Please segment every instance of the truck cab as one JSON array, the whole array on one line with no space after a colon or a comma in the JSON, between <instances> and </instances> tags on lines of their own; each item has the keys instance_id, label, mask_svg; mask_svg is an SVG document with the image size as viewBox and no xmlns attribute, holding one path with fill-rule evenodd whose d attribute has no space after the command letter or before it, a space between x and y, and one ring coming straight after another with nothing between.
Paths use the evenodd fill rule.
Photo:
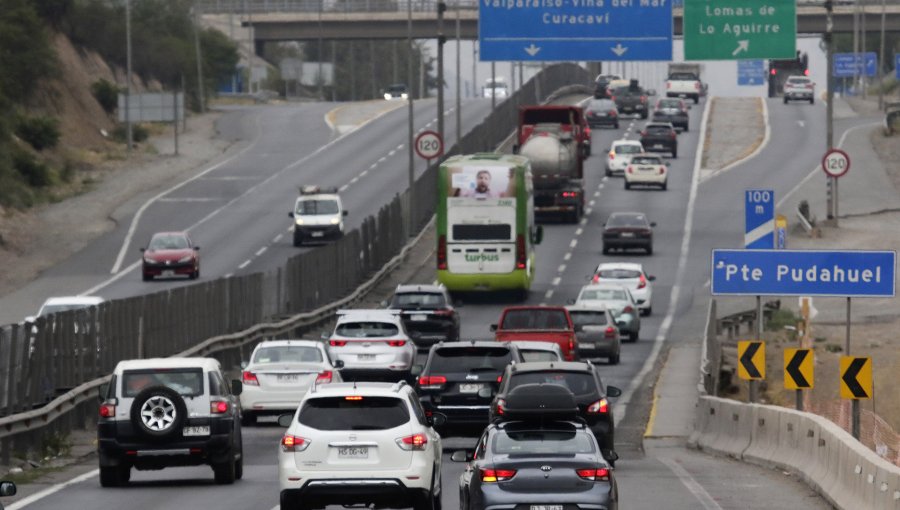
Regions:
<instances>
[{"instance_id":1,"label":"truck cab","mask_svg":"<svg viewBox=\"0 0 900 510\"><path fill-rule=\"evenodd\" d=\"M495 340L500 342L521 341L529 341L550 342L558 344L566 361L576 361L577 348L575 327L569 314L565 307L542 306L517 306L504 309L498 323L491 326L491 330L495 333Z\"/></svg>"},{"instance_id":2,"label":"truck cab","mask_svg":"<svg viewBox=\"0 0 900 510\"><path fill-rule=\"evenodd\" d=\"M310 242L322 242L339 238L343 236L345 226L343 218L349 213L344 207L336 189L323 189L317 186L302 186L295 202L293 210L288 215L294 219L293 232L293 245L298 247Z\"/></svg>"}]
</instances>

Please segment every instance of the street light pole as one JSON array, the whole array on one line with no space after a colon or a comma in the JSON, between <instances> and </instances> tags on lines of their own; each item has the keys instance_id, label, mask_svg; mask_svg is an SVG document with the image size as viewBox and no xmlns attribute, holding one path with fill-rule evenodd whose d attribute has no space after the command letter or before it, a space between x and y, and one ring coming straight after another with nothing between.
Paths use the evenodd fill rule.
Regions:
<instances>
[{"instance_id":1,"label":"street light pole","mask_svg":"<svg viewBox=\"0 0 900 510\"><path fill-rule=\"evenodd\" d=\"M132 126L130 118L130 102L132 74L132 51L131 28L131 7L130 9L131 0L125 0L126 22L126 84L125 107L126 141L127 153L130 154L132 150L133 140Z\"/></svg>"},{"instance_id":2,"label":"street light pole","mask_svg":"<svg viewBox=\"0 0 900 510\"><path fill-rule=\"evenodd\" d=\"M198 98L201 113L205 113L205 103L204 82L202 68L202 55L199 34L199 7L195 4L192 9L194 17L194 24L195 54L197 62Z\"/></svg>"},{"instance_id":3,"label":"street light pole","mask_svg":"<svg viewBox=\"0 0 900 510\"><path fill-rule=\"evenodd\" d=\"M407 0L407 40L408 48L407 69L408 131L408 176L409 198L408 231L411 236L414 228L414 196L413 192L415 179L413 146L414 142L414 116L412 86L413 80L413 66L412 21L412 0Z\"/></svg>"},{"instance_id":4,"label":"street light pole","mask_svg":"<svg viewBox=\"0 0 900 510\"><path fill-rule=\"evenodd\" d=\"M461 32L460 9L460 0L456 1L456 23L455 28L456 34L456 102L455 107L456 129L456 141L458 145L461 135L461 48Z\"/></svg>"},{"instance_id":5,"label":"street light pole","mask_svg":"<svg viewBox=\"0 0 900 510\"><path fill-rule=\"evenodd\" d=\"M438 67L437 72L437 105L438 109L437 116L437 130L442 141L444 138L444 49L445 38L443 30L444 13L446 9L446 2L439 0L437 4L437 27L438 31L437 40L438 45L437 50L437 63Z\"/></svg>"},{"instance_id":6,"label":"street light pole","mask_svg":"<svg viewBox=\"0 0 900 510\"><path fill-rule=\"evenodd\" d=\"M824 5L826 9L826 31L825 35L826 53L826 151L834 147L833 111L834 89L834 78L833 74L834 58L833 23L833 4L832 0L826 0ZM828 177L826 195L826 199L827 218L836 224L837 218L835 213L836 193L836 179L832 177Z\"/></svg>"},{"instance_id":7,"label":"street light pole","mask_svg":"<svg viewBox=\"0 0 900 510\"><path fill-rule=\"evenodd\" d=\"M882 0L881 5L880 34L880 45L878 71L879 81L879 111L882 111L884 106L884 86L883 77L884 65L885 43L886 4L886 0Z\"/></svg>"}]
</instances>

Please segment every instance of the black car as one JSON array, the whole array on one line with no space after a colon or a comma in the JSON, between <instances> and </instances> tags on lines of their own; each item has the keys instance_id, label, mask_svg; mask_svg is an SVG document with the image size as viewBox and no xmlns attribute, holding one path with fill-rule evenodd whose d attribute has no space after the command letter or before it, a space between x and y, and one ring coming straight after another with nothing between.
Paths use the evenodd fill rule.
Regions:
<instances>
[{"instance_id":1,"label":"black car","mask_svg":"<svg viewBox=\"0 0 900 510\"><path fill-rule=\"evenodd\" d=\"M460 450L451 454L451 460L469 463L459 480L461 510L483 510L489 508L522 509L593 509L617 510L618 490L612 467L603 457L597 438L579 416L576 396L558 384L524 384L509 393L507 404L507 416L486 428L473 451Z\"/></svg>"},{"instance_id":2,"label":"black car","mask_svg":"<svg viewBox=\"0 0 900 510\"><path fill-rule=\"evenodd\" d=\"M625 86L616 88L611 91L611 98L615 103L620 114L634 114L640 116L641 119L647 119L649 114L649 106L648 101L651 94L637 84L637 80L632 80L630 84Z\"/></svg>"},{"instance_id":3,"label":"black car","mask_svg":"<svg viewBox=\"0 0 900 510\"><path fill-rule=\"evenodd\" d=\"M408 334L419 350L426 350L434 344L443 341L459 341L460 323L458 312L454 309L451 298L446 288L441 285L417 285L399 285L390 301L382 304L389 308L402 311L401 317Z\"/></svg>"},{"instance_id":4,"label":"black car","mask_svg":"<svg viewBox=\"0 0 900 510\"><path fill-rule=\"evenodd\" d=\"M648 220L645 214L637 212L621 212L611 214L603 228L603 245L602 250L603 254L607 254L613 249L622 249L637 248L645 250L648 255L653 253L653 228L657 224Z\"/></svg>"},{"instance_id":5,"label":"black car","mask_svg":"<svg viewBox=\"0 0 900 510\"><path fill-rule=\"evenodd\" d=\"M669 122L651 122L646 124L640 133L640 140L645 151L650 152L670 152L673 158L677 158L678 145L677 138L677 133L673 125Z\"/></svg>"},{"instance_id":6,"label":"black car","mask_svg":"<svg viewBox=\"0 0 900 510\"><path fill-rule=\"evenodd\" d=\"M620 396L621 390L613 386L604 386L596 366L590 362L531 362L509 365L503 374L500 387L491 404L490 413L491 421L504 418L509 406L512 393L518 386L535 384L554 385L562 386L573 394L579 413L598 440L603 457L612 465L618 457L614 447L614 422L611 402L607 399Z\"/></svg>"},{"instance_id":7,"label":"black car","mask_svg":"<svg viewBox=\"0 0 900 510\"><path fill-rule=\"evenodd\" d=\"M591 99L585 107L585 116L588 123L591 127L600 126L608 126L619 129L619 117L617 108L614 101L607 99Z\"/></svg>"},{"instance_id":8,"label":"black car","mask_svg":"<svg viewBox=\"0 0 900 510\"><path fill-rule=\"evenodd\" d=\"M608 99L610 96L609 85L612 81L621 80L621 77L617 75L600 75L595 79L594 92L594 98L601 99Z\"/></svg>"},{"instance_id":9,"label":"black car","mask_svg":"<svg viewBox=\"0 0 900 510\"><path fill-rule=\"evenodd\" d=\"M418 378L416 388L423 406L427 413L440 413L446 416L447 425L476 425L483 426L487 424L492 395L498 388L501 375L509 364L521 362L522 358L515 345L507 342L477 341L439 343L431 348L425 366Z\"/></svg>"},{"instance_id":10,"label":"black car","mask_svg":"<svg viewBox=\"0 0 900 510\"><path fill-rule=\"evenodd\" d=\"M670 123L676 128L681 128L684 132L689 131L689 118L688 109L690 108L682 99L676 98L662 98L657 101L652 117L653 122Z\"/></svg>"}]
</instances>

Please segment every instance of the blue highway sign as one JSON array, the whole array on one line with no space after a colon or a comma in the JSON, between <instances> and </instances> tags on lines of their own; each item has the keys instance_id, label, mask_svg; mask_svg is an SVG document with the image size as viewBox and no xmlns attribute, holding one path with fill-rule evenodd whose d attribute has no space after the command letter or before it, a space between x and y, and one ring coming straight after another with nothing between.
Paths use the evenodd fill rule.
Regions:
<instances>
[{"instance_id":1,"label":"blue highway sign","mask_svg":"<svg viewBox=\"0 0 900 510\"><path fill-rule=\"evenodd\" d=\"M713 295L749 295L863 297L891 297L895 295L895 267L896 251L824 251L802 250L713 250L711 268L711 290Z\"/></svg>"},{"instance_id":2,"label":"blue highway sign","mask_svg":"<svg viewBox=\"0 0 900 510\"><path fill-rule=\"evenodd\" d=\"M740 86L747 86L764 85L766 82L766 71L764 61L760 59L754 59L750 60L738 60L737 63L738 76L737 83Z\"/></svg>"},{"instance_id":3,"label":"blue highway sign","mask_svg":"<svg viewBox=\"0 0 900 510\"><path fill-rule=\"evenodd\" d=\"M744 245L745 249L774 249L775 213L774 190L750 189L745 191L745 224Z\"/></svg>"},{"instance_id":4,"label":"blue highway sign","mask_svg":"<svg viewBox=\"0 0 900 510\"><path fill-rule=\"evenodd\" d=\"M833 77L852 77L857 75L862 76L875 76L877 67L877 57L875 52L868 52L864 53L838 53L834 54Z\"/></svg>"},{"instance_id":5,"label":"blue highway sign","mask_svg":"<svg viewBox=\"0 0 900 510\"><path fill-rule=\"evenodd\" d=\"M899 81L900 79L900 54L895 54L895 76Z\"/></svg>"},{"instance_id":6,"label":"blue highway sign","mask_svg":"<svg viewBox=\"0 0 900 510\"><path fill-rule=\"evenodd\" d=\"M479 0L479 35L480 61L672 61L672 41L673 25L672 2L665 0Z\"/></svg>"}]
</instances>

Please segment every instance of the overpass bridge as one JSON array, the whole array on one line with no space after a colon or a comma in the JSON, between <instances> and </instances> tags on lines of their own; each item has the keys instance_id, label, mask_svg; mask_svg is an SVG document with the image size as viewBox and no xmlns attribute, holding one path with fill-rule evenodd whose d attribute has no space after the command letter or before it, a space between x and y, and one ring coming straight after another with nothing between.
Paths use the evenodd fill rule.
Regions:
<instances>
[{"instance_id":1,"label":"overpass bridge","mask_svg":"<svg viewBox=\"0 0 900 510\"><path fill-rule=\"evenodd\" d=\"M408 7L412 9L412 37L416 39L434 38L438 32L436 0L199 0L198 7L204 15L217 14L240 15L243 25L253 25L253 37L257 47L267 42L319 40L405 39L407 35ZM460 21L460 38L467 39L478 39L478 11L477 0L446 1L448 8L444 16L444 33L448 36L454 35L457 16ZM800 1L797 10L798 34L824 33L826 29L826 12L821 2L806 2ZM835 3L833 18L833 30L837 33L852 33L856 6ZM860 25L863 17L870 32L880 29L882 7L880 1L871 0L859 8ZM886 31L900 31L900 0L886 0ZM674 35L682 35L683 8L674 7Z\"/></svg>"}]
</instances>

